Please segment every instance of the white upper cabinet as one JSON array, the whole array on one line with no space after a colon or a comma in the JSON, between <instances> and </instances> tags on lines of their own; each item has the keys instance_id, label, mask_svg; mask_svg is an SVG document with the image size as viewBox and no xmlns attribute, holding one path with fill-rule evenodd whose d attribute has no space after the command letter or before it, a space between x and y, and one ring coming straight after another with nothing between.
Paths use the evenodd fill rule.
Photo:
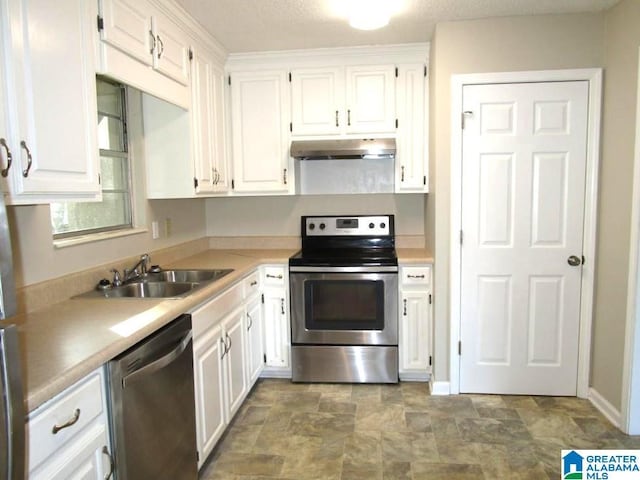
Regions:
<instances>
[{"instance_id":1,"label":"white upper cabinet","mask_svg":"<svg viewBox=\"0 0 640 480\"><path fill-rule=\"evenodd\" d=\"M395 67L390 65L291 69L292 116L291 125L292 136L383 133L394 133L396 120L395 107Z\"/></svg>"},{"instance_id":2,"label":"white upper cabinet","mask_svg":"<svg viewBox=\"0 0 640 480\"><path fill-rule=\"evenodd\" d=\"M98 18L100 59L98 71L129 85L185 108L190 107L190 68L189 59L190 33L184 25L180 12L169 2L142 0L99 0L100 14Z\"/></svg>"},{"instance_id":3,"label":"white upper cabinet","mask_svg":"<svg viewBox=\"0 0 640 480\"><path fill-rule=\"evenodd\" d=\"M195 190L197 194L208 194L228 191L229 185L227 170L227 161L226 142L224 70L213 59L212 55L203 48L194 47L192 62L192 120L193 152L195 168Z\"/></svg>"},{"instance_id":4,"label":"white upper cabinet","mask_svg":"<svg viewBox=\"0 0 640 480\"><path fill-rule=\"evenodd\" d=\"M0 47L5 60L1 95L5 101L0 137L6 139L0 150L2 169L7 168L9 152L13 160L3 187L10 190L9 203L43 203L68 199L94 200L100 197L99 172L99 160L97 144L97 105L93 49L81 47L92 44L95 21L95 4L82 0L62 0L54 3L43 0L2 0L0 4L0 17L2 36Z\"/></svg>"},{"instance_id":5,"label":"white upper cabinet","mask_svg":"<svg viewBox=\"0 0 640 480\"><path fill-rule=\"evenodd\" d=\"M399 65L398 72L396 98L398 121L396 167L396 192L428 192L428 128L427 117L428 113L427 74L425 63Z\"/></svg>"},{"instance_id":6,"label":"white upper cabinet","mask_svg":"<svg viewBox=\"0 0 640 480\"><path fill-rule=\"evenodd\" d=\"M233 163L233 176L232 189L236 192L254 192L293 193L293 182L289 165L289 99L288 74L287 70L262 70L260 71L238 71L231 74L231 104Z\"/></svg>"},{"instance_id":7,"label":"white upper cabinet","mask_svg":"<svg viewBox=\"0 0 640 480\"><path fill-rule=\"evenodd\" d=\"M381 66L364 66L346 67L347 96L346 129L347 133L374 133L395 132L396 117L395 112L395 67L391 64Z\"/></svg>"},{"instance_id":8,"label":"white upper cabinet","mask_svg":"<svg viewBox=\"0 0 640 480\"><path fill-rule=\"evenodd\" d=\"M343 80L344 72L341 68L325 68L323 69L295 69L291 71L292 124L292 135L329 135L342 133L343 128L340 122L340 118L344 103L344 84ZM342 125L346 124L343 120Z\"/></svg>"}]
</instances>

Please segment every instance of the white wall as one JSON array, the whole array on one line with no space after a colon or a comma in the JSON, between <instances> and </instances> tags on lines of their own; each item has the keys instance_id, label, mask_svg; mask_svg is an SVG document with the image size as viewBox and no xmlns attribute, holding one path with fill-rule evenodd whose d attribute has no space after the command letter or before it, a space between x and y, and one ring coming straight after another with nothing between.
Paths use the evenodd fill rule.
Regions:
<instances>
[{"instance_id":1,"label":"white wall","mask_svg":"<svg viewBox=\"0 0 640 480\"><path fill-rule=\"evenodd\" d=\"M269 197L215 198L206 200L207 236L300 236L300 216L305 215L342 214L358 214L375 213L396 215L395 223L397 235L424 235L424 194L405 194L401 195L387 194L365 195L330 195L322 196L310 195Z\"/></svg>"}]
</instances>

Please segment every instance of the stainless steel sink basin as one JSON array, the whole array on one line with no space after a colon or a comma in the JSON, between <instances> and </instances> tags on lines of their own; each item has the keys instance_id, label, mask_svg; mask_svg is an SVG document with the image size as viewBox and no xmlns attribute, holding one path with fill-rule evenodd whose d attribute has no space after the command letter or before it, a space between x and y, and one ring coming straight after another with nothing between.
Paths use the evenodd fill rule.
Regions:
<instances>
[{"instance_id":1,"label":"stainless steel sink basin","mask_svg":"<svg viewBox=\"0 0 640 480\"><path fill-rule=\"evenodd\" d=\"M82 298L181 298L191 293L195 290L213 282L232 272L234 269L173 269L150 273L143 277L134 279L120 286L87 292L76 297Z\"/></svg>"},{"instance_id":2,"label":"stainless steel sink basin","mask_svg":"<svg viewBox=\"0 0 640 480\"><path fill-rule=\"evenodd\" d=\"M105 298L120 298L124 297L143 298L166 298L182 296L200 285L198 283L188 282L155 282L145 281L126 284L121 286L109 289L102 292Z\"/></svg>"},{"instance_id":3,"label":"stainless steel sink basin","mask_svg":"<svg viewBox=\"0 0 640 480\"><path fill-rule=\"evenodd\" d=\"M147 281L158 282L197 282L197 283L214 281L232 272L232 269L218 269L214 270L196 269L192 270L184 269L174 269L172 270L165 270L155 273L150 273L146 276Z\"/></svg>"}]
</instances>

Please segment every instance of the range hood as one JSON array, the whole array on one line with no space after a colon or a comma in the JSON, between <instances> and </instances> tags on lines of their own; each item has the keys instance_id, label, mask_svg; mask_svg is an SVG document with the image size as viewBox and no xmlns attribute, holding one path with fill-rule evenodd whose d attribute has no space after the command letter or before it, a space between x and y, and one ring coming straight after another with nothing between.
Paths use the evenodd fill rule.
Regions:
<instances>
[{"instance_id":1,"label":"range hood","mask_svg":"<svg viewBox=\"0 0 640 480\"><path fill-rule=\"evenodd\" d=\"M375 159L394 158L396 153L396 142L395 138L381 138L377 139L347 139L325 140L314 140L292 141L290 151L291 156L297 159L304 160L341 159Z\"/></svg>"}]
</instances>

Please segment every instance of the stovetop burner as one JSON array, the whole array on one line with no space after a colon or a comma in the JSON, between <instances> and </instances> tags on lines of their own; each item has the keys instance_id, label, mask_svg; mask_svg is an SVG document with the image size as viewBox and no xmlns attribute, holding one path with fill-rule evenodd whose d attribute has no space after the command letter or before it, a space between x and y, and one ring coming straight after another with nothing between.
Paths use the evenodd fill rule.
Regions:
<instances>
[{"instance_id":1,"label":"stovetop burner","mask_svg":"<svg viewBox=\"0 0 640 480\"><path fill-rule=\"evenodd\" d=\"M394 215L355 215L353 216L302 216L301 221L302 249L290 259L290 266L351 266L363 265L382 266L398 266L397 257L395 249Z\"/></svg>"}]
</instances>

